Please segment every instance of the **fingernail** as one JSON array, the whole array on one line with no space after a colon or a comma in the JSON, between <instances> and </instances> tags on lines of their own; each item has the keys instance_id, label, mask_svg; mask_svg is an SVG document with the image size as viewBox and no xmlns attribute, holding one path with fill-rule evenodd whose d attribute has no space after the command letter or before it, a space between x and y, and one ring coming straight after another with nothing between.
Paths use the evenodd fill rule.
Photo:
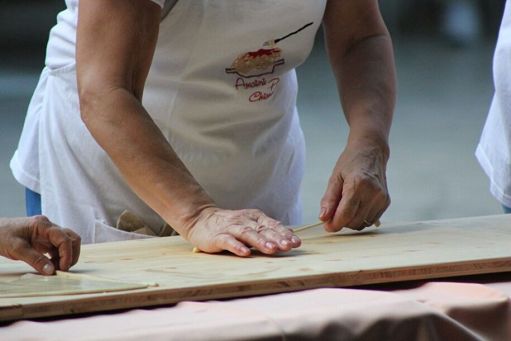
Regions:
<instances>
[{"instance_id":1,"label":"fingernail","mask_svg":"<svg viewBox=\"0 0 511 341\"><path fill-rule=\"evenodd\" d=\"M326 214L327 210L325 207L322 207L320 211L319 219L320 218L324 218Z\"/></svg>"},{"instance_id":2,"label":"fingernail","mask_svg":"<svg viewBox=\"0 0 511 341\"><path fill-rule=\"evenodd\" d=\"M49 263L48 263L44 265L43 269L42 269L44 274L48 275L52 275L54 272L54 268L53 264Z\"/></svg>"},{"instance_id":3,"label":"fingernail","mask_svg":"<svg viewBox=\"0 0 511 341\"><path fill-rule=\"evenodd\" d=\"M265 247L269 249L273 249L275 247L274 243L270 242L266 242L265 245Z\"/></svg>"},{"instance_id":4,"label":"fingernail","mask_svg":"<svg viewBox=\"0 0 511 341\"><path fill-rule=\"evenodd\" d=\"M289 246L289 242L287 240L283 240L279 243L284 247L288 247Z\"/></svg>"},{"instance_id":5,"label":"fingernail","mask_svg":"<svg viewBox=\"0 0 511 341\"><path fill-rule=\"evenodd\" d=\"M301 241L297 236L293 236L291 239L294 244L296 244L300 242Z\"/></svg>"}]
</instances>

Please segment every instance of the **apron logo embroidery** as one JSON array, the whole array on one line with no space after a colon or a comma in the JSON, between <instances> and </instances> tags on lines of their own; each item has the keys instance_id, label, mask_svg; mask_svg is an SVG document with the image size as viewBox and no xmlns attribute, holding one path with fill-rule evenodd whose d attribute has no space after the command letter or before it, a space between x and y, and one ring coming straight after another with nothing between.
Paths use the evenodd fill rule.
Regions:
<instances>
[{"instance_id":1,"label":"apron logo embroidery","mask_svg":"<svg viewBox=\"0 0 511 341\"><path fill-rule=\"evenodd\" d=\"M285 60L282 56L282 49L276 46L277 43L293 35L298 33L314 23L310 22L297 30L290 33L280 38L268 41L263 44L263 47L255 51L248 52L238 55L229 68L224 69L227 74L235 74L239 77L235 81L234 85L237 90L244 89L265 88L262 90L258 90L252 93L248 98L250 102L255 102L268 99L273 95L276 86L280 81L279 77L268 79L264 76L273 74L277 66L285 64Z\"/></svg>"},{"instance_id":2,"label":"apron logo embroidery","mask_svg":"<svg viewBox=\"0 0 511 341\"><path fill-rule=\"evenodd\" d=\"M281 56L281 49L277 47L267 49L263 48L253 52L248 52L240 55L235 59L230 68L225 69L225 73L234 73L241 77L246 78L260 77L265 75L274 73L275 67L284 64L285 60Z\"/></svg>"}]
</instances>

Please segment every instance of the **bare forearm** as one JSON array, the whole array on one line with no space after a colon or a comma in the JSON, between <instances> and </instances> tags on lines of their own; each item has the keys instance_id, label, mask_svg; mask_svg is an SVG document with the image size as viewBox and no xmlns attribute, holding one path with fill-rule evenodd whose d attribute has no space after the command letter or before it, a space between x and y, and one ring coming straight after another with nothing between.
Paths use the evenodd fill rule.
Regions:
<instances>
[{"instance_id":1,"label":"bare forearm","mask_svg":"<svg viewBox=\"0 0 511 341\"><path fill-rule=\"evenodd\" d=\"M379 219L390 203L386 182L386 165L389 155L388 139L395 101L395 74L391 40L380 13L377 0L329 0L325 11L324 22L328 53L337 82L345 115L350 127L348 141L335 166L321 202L320 217L328 231L337 231L344 227L360 229L371 225Z\"/></svg>"},{"instance_id":2,"label":"bare forearm","mask_svg":"<svg viewBox=\"0 0 511 341\"><path fill-rule=\"evenodd\" d=\"M387 145L395 102L395 72L391 41L389 35L378 35L366 38L356 43L342 56L335 71L338 76L341 98L346 117L350 127L350 140L369 137L377 138Z\"/></svg>"},{"instance_id":3,"label":"bare forearm","mask_svg":"<svg viewBox=\"0 0 511 341\"><path fill-rule=\"evenodd\" d=\"M395 102L395 96L396 80L391 38L382 19L376 0L329 0L327 6L324 19L325 34L330 61L336 78L345 115L350 127L349 143L363 139L374 139L387 147L388 138Z\"/></svg>"},{"instance_id":4,"label":"bare forearm","mask_svg":"<svg viewBox=\"0 0 511 341\"><path fill-rule=\"evenodd\" d=\"M204 206L212 205L212 201L184 166L141 104L145 82L151 63L158 36L161 10L157 5L149 1L102 0L80 2L77 36L77 77L82 118L94 138L107 153L121 172L125 180L136 193L142 199L183 235Z\"/></svg>"},{"instance_id":5,"label":"bare forearm","mask_svg":"<svg viewBox=\"0 0 511 341\"><path fill-rule=\"evenodd\" d=\"M138 99L125 89L115 89L96 97L102 99L88 102L82 100L82 116L88 128L96 140L107 153L116 165L131 188L151 207L179 232L186 236L186 230L202 209L213 205L212 201L186 168L145 110Z\"/></svg>"}]
</instances>

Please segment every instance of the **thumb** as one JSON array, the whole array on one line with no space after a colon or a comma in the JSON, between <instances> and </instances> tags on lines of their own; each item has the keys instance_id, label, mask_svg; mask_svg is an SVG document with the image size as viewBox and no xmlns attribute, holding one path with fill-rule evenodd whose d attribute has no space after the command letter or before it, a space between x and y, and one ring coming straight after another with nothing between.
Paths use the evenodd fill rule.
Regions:
<instances>
[{"instance_id":1,"label":"thumb","mask_svg":"<svg viewBox=\"0 0 511 341\"><path fill-rule=\"evenodd\" d=\"M53 275L55 272L55 267L49 258L28 246L21 249L19 253L16 257L17 259L25 262L31 266L41 274L44 275Z\"/></svg>"},{"instance_id":2,"label":"thumb","mask_svg":"<svg viewBox=\"0 0 511 341\"><path fill-rule=\"evenodd\" d=\"M335 213L337 207L341 199L342 195L343 182L342 178L332 175L328 183L327 187L323 196L320 202L320 210L319 219L324 222L330 221L333 217Z\"/></svg>"}]
</instances>

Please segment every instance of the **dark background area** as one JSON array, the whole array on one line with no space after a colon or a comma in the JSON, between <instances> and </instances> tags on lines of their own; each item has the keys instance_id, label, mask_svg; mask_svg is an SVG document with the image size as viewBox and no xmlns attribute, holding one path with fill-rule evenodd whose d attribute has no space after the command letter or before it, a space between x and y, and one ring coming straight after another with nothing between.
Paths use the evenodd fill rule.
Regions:
<instances>
[{"instance_id":1,"label":"dark background area","mask_svg":"<svg viewBox=\"0 0 511 341\"><path fill-rule=\"evenodd\" d=\"M463 46L478 39L494 39L500 23L500 19L505 0L382 0L380 2L381 10L394 37L403 36L424 36L435 37L449 44ZM64 0L0 0L0 48L3 62L26 66L39 67L43 58L49 29L56 23L56 13L65 8ZM469 39L450 36L445 30L446 12L458 3L467 4L477 11L479 31L477 36Z\"/></svg>"}]
</instances>

